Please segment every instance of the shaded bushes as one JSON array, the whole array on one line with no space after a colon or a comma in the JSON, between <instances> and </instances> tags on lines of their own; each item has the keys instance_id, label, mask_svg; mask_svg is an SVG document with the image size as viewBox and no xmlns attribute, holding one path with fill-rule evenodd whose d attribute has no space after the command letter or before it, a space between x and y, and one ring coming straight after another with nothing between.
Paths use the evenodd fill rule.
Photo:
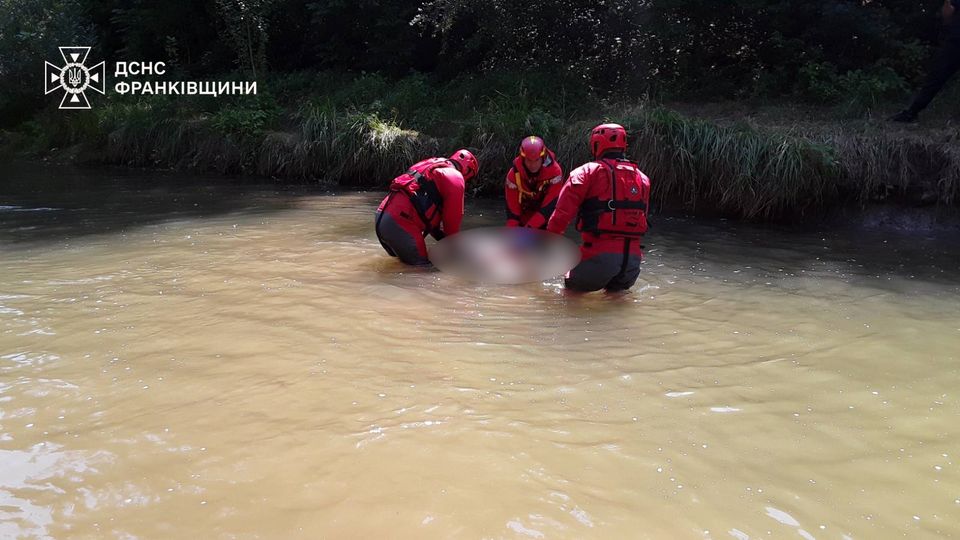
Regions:
<instances>
[{"instance_id":1,"label":"shaded bushes","mask_svg":"<svg viewBox=\"0 0 960 540\"><path fill-rule=\"evenodd\" d=\"M426 156L445 155L459 146L473 149L481 163L481 176L468 187L473 194L501 195L503 177L523 136L535 133L544 137L567 171L589 159L586 140L591 127L601 121L620 121L630 132L630 154L654 180L654 201L694 213L720 214L750 219L796 218L837 206L892 199L916 204L960 202L960 155L950 137L942 140L831 126L760 128L741 122L723 125L648 105L614 106L586 94L571 100L535 83L536 76L486 81L465 78L445 85L432 84L418 76L394 82L375 76L301 74L278 80L265 95L220 103L205 111L201 102L158 97L151 99L111 99L92 110L69 115L55 110L21 126L17 141L27 140L36 152L80 144L84 161L144 167L176 168L322 182L334 185L380 189L410 164Z\"/></svg>"}]
</instances>

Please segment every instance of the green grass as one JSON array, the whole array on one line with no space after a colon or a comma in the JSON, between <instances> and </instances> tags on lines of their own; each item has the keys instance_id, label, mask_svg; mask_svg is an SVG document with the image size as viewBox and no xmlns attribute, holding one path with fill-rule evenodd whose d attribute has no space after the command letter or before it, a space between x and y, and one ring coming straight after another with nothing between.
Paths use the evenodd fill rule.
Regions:
<instances>
[{"instance_id":1,"label":"green grass","mask_svg":"<svg viewBox=\"0 0 960 540\"><path fill-rule=\"evenodd\" d=\"M836 199L840 171L831 148L803 138L764 132L748 127L723 127L703 120L689 119L663 109L639 109L625 114L624 122L632 136L634 153L639 163L659 185L655 195L661 205L676 199L693 212L702 204L713 210L746 218L768 219L780 216L801 214L823 207L825 202Z\"/></svg>"},{"instance_id":2,"label":"green grass","mask_svg":"<svg viewBox=\"0 0 960 540\"><path fill-rule=\"evenodd\" d=\"M52 109L23 125L13 137L20 150L41 154L79 144L83 162L207 171L378 189L413 162L429 155L444 155L459 147L473 148L481 164L480 177L470 185L472 193L500 196L503 177L522 137L536 132L555 150L566 171L586 161L588 129L603 120L625 124L630 134L630 154L653 180L655 202L695 213L719 214L754 220L797 219L844 205L863 205L880 200L922 199L948 206L960 203L960 151L954 149L953 137L933 138L917 133L892 132L879 124L849 127L839 123L775 125L728 119L707 120L646 104L609 104L580 90L574 82L535 75L507 74L435 84L420 75L394 81L375 75L322 74L300 73L266 81L259 96L225 100L112 97L92 110L67 115Z\"/></svg>"}]
</instances>

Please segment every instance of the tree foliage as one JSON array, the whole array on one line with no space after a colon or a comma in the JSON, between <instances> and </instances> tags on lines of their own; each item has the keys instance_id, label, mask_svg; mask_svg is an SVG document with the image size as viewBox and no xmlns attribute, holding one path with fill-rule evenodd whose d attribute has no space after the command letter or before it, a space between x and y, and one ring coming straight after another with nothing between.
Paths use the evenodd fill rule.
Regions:
<instances>
[{"instance_id":1,"label":"tree foliage","mask_svg":"<svg viewBox=\"0 0 960 540\"><path fill-rule=\"evenodd\" d=\"M57 46L75 43L95 43L94 29L86 17L82 0L0 0L0 123L13 123L25 119L43 100L43 62L50 61L59 65L62 60Z\"/></svg>"},{"instance_id":2,"label":"tree foliage","mask_svg":"<svg viewBox=\"0 0 960 540\"><path fill-rule=\"evenodd\" d=\"M924 2L869 0L812 0L801 2L778 0L650 0L635 2L568 0L542 0L531 3L513 3L500 0L432 0L424 3L414 22L443 36L444 63L453 63L457 69L492 69L503 66L553 66L576 71L595 88L634 94L645 92L712 98L732 98L756 95L778 96L798 94L806 98L823 97L823 92L807 94L801 74L822 65L840 76L855 71L859 81L877 75L878 87L888 88L891 73L903 82L917 79L929 44L936 39L936 0Z\"/></svg>"},{"instance_id":3,"label":"tree foliage","mask_svg":"<svg viewBox=\"0 0 960 540\"><path fill-rule=\"evenodd\" d=\"M39 102L31 94L41 60L56 54L56 44L81 43L97 46L101 59L163 61L190 75L208 75L240 69L260 78L265 71L333 70L378 73L389 77L421 72L443 80L508 71L553 73L562 81L577 80L593 93L632 98L643 94L673 99L732 99L766 97L832 102L854 98L872 102L902 94L917 81L938 37L938 0L679 0L533 0L515 3L504 0L255 0L0 0L0 114L10 117L10 109L29 109Z\"/></svg>"}]
</instances>

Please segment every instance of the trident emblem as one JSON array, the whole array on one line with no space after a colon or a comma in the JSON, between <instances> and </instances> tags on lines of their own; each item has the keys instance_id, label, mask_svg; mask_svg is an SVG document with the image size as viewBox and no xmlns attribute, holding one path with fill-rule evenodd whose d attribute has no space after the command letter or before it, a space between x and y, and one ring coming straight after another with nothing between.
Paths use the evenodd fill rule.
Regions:
<instances>
[{"instance_id":1,"label":"trident emblem","mask_svg":"<svg viewBox=\"0 0 960 540\"><path fill-rule=\"evenodd\" d=\"M74 67L69 70L69 76L68 80L71 86L75 87L79 87L81 83L81 78L82 74L79 68Z\"/></svg>"},{"instance_id":2,"label":"trident emblem","mask_svg":"<svg viewBox=\"0 0 960 540\"><path fill-rule=\"evenodd\" d=\"M60 89L65 91L59 109L91 109L90 105L84 92L89 88L101 94L105 94L105 62L101 62L88 69L84 64L91 47L59 47L65 66L59 67L45 61L45 95Z\"/></svg>"}]
</instances>

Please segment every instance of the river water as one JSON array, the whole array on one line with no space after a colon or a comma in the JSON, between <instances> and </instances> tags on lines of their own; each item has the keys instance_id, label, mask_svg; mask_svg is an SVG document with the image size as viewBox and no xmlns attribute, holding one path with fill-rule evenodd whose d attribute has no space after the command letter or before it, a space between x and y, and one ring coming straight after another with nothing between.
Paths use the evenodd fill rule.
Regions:
<instances>
[{"instance_id":1,"label":"river water","mask_svg":"<svg viewBox=\"0 0 960 540\"><path fill-rule=\"evenodd\" d=\"M627 295L563 294L559 279L520 286L477 286L440 273L405 269L382 253L371 230L377 195L229 185L180 175L72 172L49 168L13 168L0 187L0 538L960 538L960 245L950 237L861 231L793 232L665 217L655 220L640 281ZM499 203L469 203L467 227L500 224Z\"/></svg>"}]
</instances>

